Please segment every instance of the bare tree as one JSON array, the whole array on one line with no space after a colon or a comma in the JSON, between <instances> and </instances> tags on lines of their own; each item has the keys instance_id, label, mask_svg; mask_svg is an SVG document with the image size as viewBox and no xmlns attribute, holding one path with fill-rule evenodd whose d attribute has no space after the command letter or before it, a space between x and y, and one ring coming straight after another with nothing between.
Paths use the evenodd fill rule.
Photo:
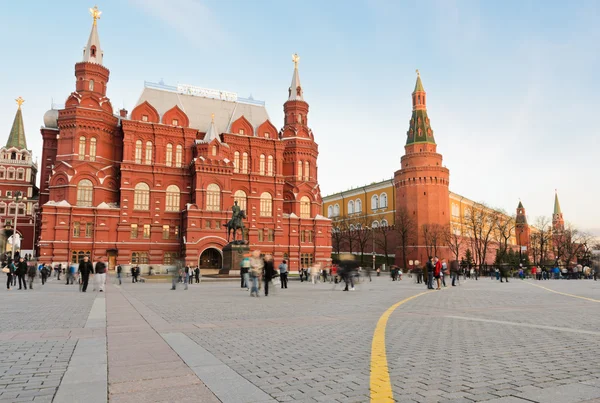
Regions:
<instances>
[{"instance_id":1,"label":"bare tree","mask_svg":"<svg viewBox=\"0 0 600 403\"><path fill-rule=\"evenodd\" d=\"M545 216L541 216L536 219L534 226L533 224L531 239L530 243L531 245L534 264L543 264L547 261L548 252L551 246L552 234L551 220Z\"/></svg>"},{"instance_id":2,"label":"bare tree","mask_svg":"<svg viewBox=\"0 0 600 403\"><path fill-rule=\"evenodd\" d=\"M373 231L371 229L371 221L369 217L365 214L359 214L361 215L356 215L348 219L349 227L348 236L353 239L356 243L361 256L361 264L364 263L364 252L368 243L368 242L372 242Z\"/></svg>"},{"instance_id":3,"label":"bare tree","mask_svg":"<svg viewBox=\"0 0 600 403\"><path fill-rule=\"evenodd\" d=\"M467 207L464 220L465 228L467 235L470 239L473 250L475 254L476 264L480 266L486 262L486 258L489 247L493 239L492 235L494 231L499 214L481 203L475 203L474 205Z\"/></svg>"},{"instance_id":4,"label":"bare tree","mask_svg":"<svg viewBox=\"0 0 600 403\"><path fill-rule=\"evenodd\" d=\"M381 225L380 223L379 227L375 228L375 245L382 250L386 260L386 266L389 258L390 244L391 240L390 239L393 234L395 230L395 226ZM381 223L385 217L383 213L378 221Z\"/></svg>"},{"instance_id":5,"label":"bare tree","mask_svg":"<svg viewBox=\"0 0 600 403\"><path fill-rule=\"evenodd\" d=\"M346 236L347 226L345 220L338 218L334 218L332 221L332 242L335 253L339 255Z\"/></svg>"},{"instance_id":6,"label":"bare tree","mask_svg":"<svg viewBox=\"0 0 600 403\"><path fill-rule=\"evenodd\" d=\"M396 234L397 247L399 251L404 269L408 268L408 263L407 265L408 257L414 252L418 234L418 230L416 222L412 215L404 208L396 211L396 218L394 227Z\"/></svg>"},{"instance_id":7,"label":"bare tree","mask_svg":"<svg viewBox=\"0 0 600 403\"><path fill-rule=\"evenodd\" d=\"M509 243L510 239L514 236L515 232L516 222L515 217L509 217L505 214L499 213L497 218L495 221L495 227L493 233L494 239L498 246L498 250L497 254L499 261L503 261L508 253L509 247Z\"/></svg>"},{"instance_id":8,"label":"bare tree","mask_svg":"<svg viewBox=\"0 0 600 403\"><path fill-rule=\"evenodd\" d=\"M454 256L456 261L460 260L459 256L460 252L463 242L463 237L460 231L460 228L453 227L452 224L450 224L444 228L443 234L443 238L445 245L449 248L451 252Z\"/></svg>"},{"instance_id":9,"label":"bare tree","mask_svg":"<svg viewBox=\"0 0 600 403\"><path fill-rule=\"evenodd\" d=\"M424 238L426 248L428 256L437 256L437 251L439 246L441 246L444 239L445 231L444 227L439 224L423 224L421 228L422 234Z\"/></svg>"},{"instance_id":10,"label":"bare tree","mask_svg":"<svg viewBox=\"0 0 600 403\"><path fill-rule=\"evenodd\" d=\"M587 243L593 238L589 234L580 231L571 225L567 225L567 227L554 235L552 240L555 258L557 261L561 261L567 268L576 262L576 258L585 252Z\"/></svg>"}]
</instances>

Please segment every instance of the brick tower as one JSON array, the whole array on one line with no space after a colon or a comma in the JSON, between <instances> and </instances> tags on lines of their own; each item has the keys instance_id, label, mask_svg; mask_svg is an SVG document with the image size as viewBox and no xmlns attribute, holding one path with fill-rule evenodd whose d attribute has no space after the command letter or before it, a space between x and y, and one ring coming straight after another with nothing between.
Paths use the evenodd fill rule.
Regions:
<instances>
[{"instance_id":1,"label":"brick tower","mask_svg":"<svg viewBox=\"0 0 600 403\"><path fill-rule=\"evenodd\" d=\"M557 192L555 192L554 211L552 217L552 225L554 234L560 234L564 229L564 220L559 201L558 197Z\"/></svg>"},{"instance_id":2,"label":"brick tower","mask_svg":"<svg viewBox=\"0 0 600 403\"><path fill-rule=\"evenodd\" d=\"M427 244L423 232L424 224L434 231L442 231L450 222L449 211L449 170L442 165L442 155L438 153L433 131L428 117L426 105L426 93L417 69L417 79L415 88L412 94L413 109L405 147L405 154L401 159L401 169L395 172L394 179L396 190L396 210L397 214L407 213L413 220L416 233L416 245L408 259L417 259L421 262L425 262L427 257ZM449 255L440 235L437 244L437 253L439 257ZM396 263L402 265L402 251L398 250L396 254Z\"/></svg>"},{"instance_id":3,"label":"brick tower","mask_svg":"<svg viewBox=\"0 0 600 403\"><path fill-rule=\"evenodd\" d=\"M526 254L529 253L530 241L530 229L527 221L526 212L524 207L521 201L520 201L517 208L516 213L515 228L515 232L517 240L518 247L526 246Z\"/></svg>"}]
</instances>

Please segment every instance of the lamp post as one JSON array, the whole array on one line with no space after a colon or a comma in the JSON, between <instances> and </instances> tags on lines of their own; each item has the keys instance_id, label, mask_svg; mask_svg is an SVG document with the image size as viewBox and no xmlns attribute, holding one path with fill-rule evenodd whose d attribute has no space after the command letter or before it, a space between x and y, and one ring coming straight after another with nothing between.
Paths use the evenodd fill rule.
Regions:
<instances>
[{"instance_id":1,"label":"lamp post","mask_svg":"<svg viewBox=\"0 0 600 403\"><path fill-rule=\"evenodd\" d=\"M13 236L12 234L13 239L11 251L11 258L14 262L14 258L16 246L16 242L15 242L18 236L17 230L18 220L18 206L20 201L23 201L28 199L22 195L24 194L20 191L15 191L14 194L13 199L15 202L15 220L14 225Z\"/></svg>"}]
</instances>

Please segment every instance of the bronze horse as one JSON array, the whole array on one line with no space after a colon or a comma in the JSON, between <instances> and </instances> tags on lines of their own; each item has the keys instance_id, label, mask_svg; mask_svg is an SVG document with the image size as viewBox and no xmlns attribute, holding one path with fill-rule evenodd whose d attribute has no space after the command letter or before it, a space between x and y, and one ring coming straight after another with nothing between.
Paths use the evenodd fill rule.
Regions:
<instances>
[{"instance_id":1,"label":"bronze horse","mask_svg":"<svg viewBox=\"0 0 600 403\"><path fill-rule=\"evenodd\" d=\"M229 242L232 229L233 231L233 241L236 241L236 234L238 229L241 230L241 241L245 240L244 239L244 227L241 219L246 219L246 214L244 210L240 210L239 217L235 217L229 220L226 225L227 231L227 242Z\"/></svg>"}]
</instances>

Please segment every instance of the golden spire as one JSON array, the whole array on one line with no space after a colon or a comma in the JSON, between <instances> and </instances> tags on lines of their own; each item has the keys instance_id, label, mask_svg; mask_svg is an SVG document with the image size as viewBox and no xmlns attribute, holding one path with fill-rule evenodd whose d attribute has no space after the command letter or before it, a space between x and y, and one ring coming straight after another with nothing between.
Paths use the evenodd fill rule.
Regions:
<instances>
[{"instance_id":1,"label":"golden spire","mask_svg":"<svg viewBox=\"0 0 600 403\"><path fill-rule=\"evenodd\" d=\"M297 53L296 53L292 55L292 60L295 66L295 70L296 69L298 68L298 64L300 60L300 58Z\"/></svg>"},{"instance_id":2,"label":"golden spire","mask_svg":"<svg viewBox=\"0 0 600 403\"><path fill-rule=\"evenodd\" d=\"M418 69L416 69L416 73L418 77L420 77L420 73Z\"/></svg>"},{"instance_id":3,"label":"golden spire","mask_svg":"<svg viewBox=\"0 0 600 403\"><path fill-rule=\"evenodd\" d=\"M18 109L21 109L22 104L26 101L21 97L18 98L14 100L16 101L18 105Z\"/></svg>"},{"instance_id":4,"label":"golden spire","mask_svg":"<svg viewBox=\"0 0 600 403\"><path fill-rule=\"evenodd\" d=\"M97 24L97 20L101 18L100 17L102 13L98 8L97 6L94 6L94 8L90 8L89 10L93 18L93 24L95 25Z\"/></svg>"},{"instance_id":5,"label":"golden spire","mask_svg":"<svg viewBox=\"0 0 600 403\"><path fill-rule=\"evenodd\" d=\"M213 112L211 115L211 119L212 123L214 123L214 119L215 115Z\"/></svg>"}]
</instances>

